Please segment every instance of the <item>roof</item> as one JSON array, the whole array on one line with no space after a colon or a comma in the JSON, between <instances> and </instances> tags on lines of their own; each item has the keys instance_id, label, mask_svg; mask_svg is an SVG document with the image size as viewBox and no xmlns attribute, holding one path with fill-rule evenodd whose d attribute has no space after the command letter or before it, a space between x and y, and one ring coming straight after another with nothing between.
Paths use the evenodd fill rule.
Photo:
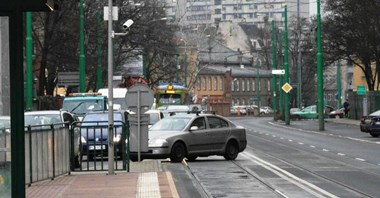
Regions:
<instances>
[{"instance_id":1,"label":"roof","mask_svg":"<svg viewBox=\"0 0 380 198\"><path fill-rule=\"evenodd\" d=\"M62 112L66 112L68 111L54 110L45 110L41 111L30 111L23 113L26 115L46 115L61 114Z\"/></svg>"}]
</instances>

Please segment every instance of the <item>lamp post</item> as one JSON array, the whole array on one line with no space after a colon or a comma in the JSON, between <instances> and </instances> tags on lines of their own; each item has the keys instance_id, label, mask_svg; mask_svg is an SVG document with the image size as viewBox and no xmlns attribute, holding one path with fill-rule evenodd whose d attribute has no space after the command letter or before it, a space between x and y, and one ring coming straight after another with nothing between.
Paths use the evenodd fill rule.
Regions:
<instances>
[{"instance_id":1,"label":"lamp post","mask_svg":"<svg viewBox=\"0 0 380 198\"><path fill-rule=\"evenodd\" d=\"M320 0L317 0L317 76L318 100L318 107L317 105L318 110L319 126L319 130L322 131L324 130L324 117L323 113L324 107L323 78L322 52L321 39L321 25L320 6Z\"/></svg>"},{"instance_id":2,"label":"lamp post","mask_svg":"<svg viewBox=\"0 0 380 198\"><path fill-rule=\"evenodd\" d=\"M298 43L297 48L298 52L297 63L297 100L297 105L300 110L301 108L302 99L301 92L301 83L302 79L301 72L301 63L302 65L301 56L301 36L302 34L300 22L300 0L297 0L297 21L298 35L299 33L298 39Z\"/></svg>"}]
</instances>

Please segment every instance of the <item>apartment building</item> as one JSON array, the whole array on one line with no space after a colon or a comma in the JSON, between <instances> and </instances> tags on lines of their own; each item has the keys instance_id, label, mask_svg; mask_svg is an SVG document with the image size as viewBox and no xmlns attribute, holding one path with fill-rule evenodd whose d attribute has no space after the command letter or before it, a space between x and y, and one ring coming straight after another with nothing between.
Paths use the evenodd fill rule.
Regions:
<instances>
[{"instance_id":1,"label":"apartment building","mask_svg":"<svg viewBox=\"0 0 380 198\"><path fill-rule=\"evenodd\" d=\"M245 22L259 25L264 22L264 17L268 17L269 21L274 20L280 22L284 21L284 9L283 5L287 5L288 9L288 17L297 16L298 12L298 4L299 8L300 17L309 18L309 0L164 0L167 6L166 10L168 18L174 19L172 20L180 23L183 25L196 25L217 24L221 21Z\"/></svg>"}]
</instances>

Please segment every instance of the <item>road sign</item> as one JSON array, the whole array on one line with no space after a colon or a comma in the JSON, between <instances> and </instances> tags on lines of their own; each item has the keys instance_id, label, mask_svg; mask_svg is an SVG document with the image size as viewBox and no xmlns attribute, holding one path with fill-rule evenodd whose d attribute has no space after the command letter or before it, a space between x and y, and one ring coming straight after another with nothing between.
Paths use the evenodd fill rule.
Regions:
<instances>
[{"instance_id":1,"label":"road sign","mask_svg":"<svg viewBox=\"0 0 380 198\"><path fill-rule=\"evenodd\" d=\"M358 85L357 88L357 94L360 95L364 95L366 92L366 86L362 85Z\"/></svg>"},{"instance_id":2,"label":"road sign","mask_svg":"<svg viewBox=\"0 0 380 198\"><path fill-rule=\"evenodd\" d=\"M272 70L272 74L275 75L284 75L285 74L285 70Z\"/></svg>"},{"instance_id":3,"label":"road sign","mask_svg":"<svg viewBox=\"0 0 380 198\"><path fill-rule=\"evenodd\" d=\"M282 90L286 92L287 93L288 93L292 90L292 86L288 83L286 83L282 86Z\"/></svg>"}]
</instances>

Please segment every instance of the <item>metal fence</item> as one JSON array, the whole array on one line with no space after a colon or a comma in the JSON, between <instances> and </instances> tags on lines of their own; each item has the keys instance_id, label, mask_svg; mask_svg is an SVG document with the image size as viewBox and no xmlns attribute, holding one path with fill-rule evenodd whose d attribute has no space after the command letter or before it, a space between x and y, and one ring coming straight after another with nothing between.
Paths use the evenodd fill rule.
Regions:
<instances>
[{"instance_id":1,"label":"metal fence","mask_svg":"<svg viewBox=\"0 0 380 198\"><path fill-rule=\"evenodd\" d=\"M72 171L104 171L108 170L108 150L109 146L108 129L109 131L108 121L94 121L92 122L81 122L73 123L72 134L76 131L80 131L81 140L79 144L80 154L79 162L80 166L79 168L72 169ZM129 143L125 140L129 140L129 122L114 121L113 129L114 139L114 170L124 170L129 171ZM71 148L74 150L75 148Z\"/></svg>"},{"instance_id":2,"label":"metal fence","mask_svg":"<svg viewBox=\"0 0 380 198\"><path fill-rule=\"evenodd\" d=\"M359 95L355 92L349 91L351 92L347 92L348 97L347 101L349 102L351 108L349 113L349 117L352 119L360 119L363 114L364 110L363 103L364 98L367 97L367 107L368 111L367 113L369 114L375 111L380 110L380 92L378 91L370 91L368 92L364 95Z\"/></svg>"},{"instance_id":3,"label":"metal fence","mask_svg":"<svg viewBox=\"0 0 380 198\"><path fill-rule=\"evenodd\" d=\"M27 126L25 129L25 183L30 185L31 183L47 179L51 179L64 174L70 173L70 132L68 126L63 123L58 124ZM11 163L11 159L10 155L11 149L10 135L11 131L10 129L5 129L0 132L0 164L7 164Z\"/></svg>"}]
</instances>

